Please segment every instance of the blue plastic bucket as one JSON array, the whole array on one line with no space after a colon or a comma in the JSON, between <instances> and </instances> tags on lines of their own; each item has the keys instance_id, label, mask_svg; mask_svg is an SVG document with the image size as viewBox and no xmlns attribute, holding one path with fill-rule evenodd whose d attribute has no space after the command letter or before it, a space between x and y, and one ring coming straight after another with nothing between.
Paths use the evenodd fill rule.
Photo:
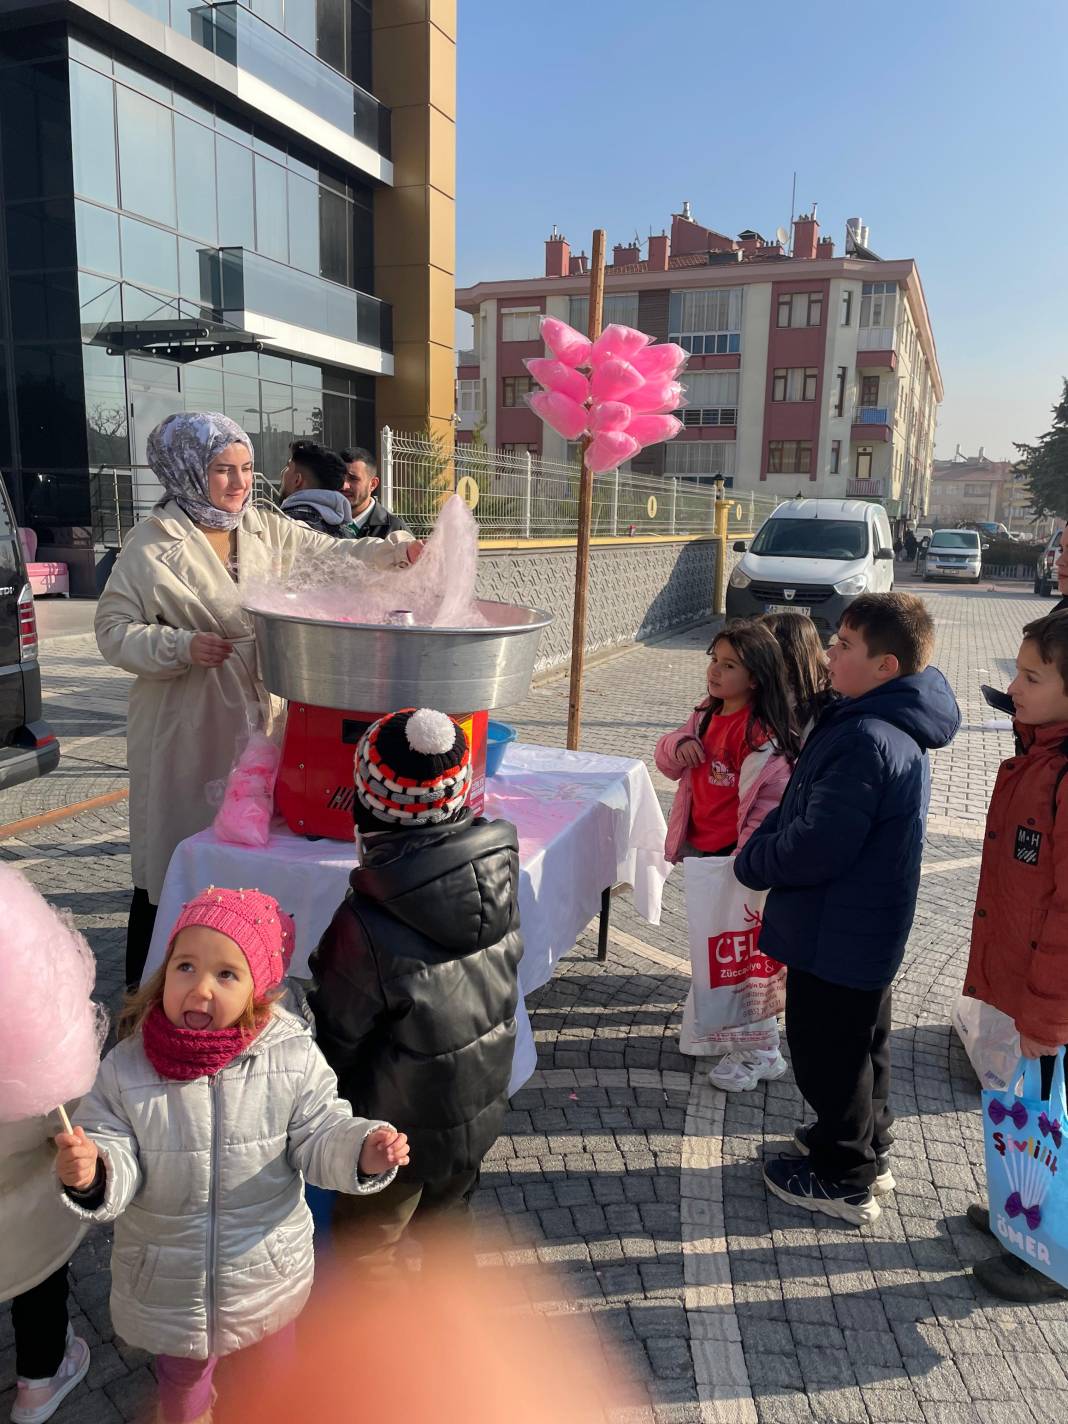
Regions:
<instances>
[{"instance_id":1,"label":"blue plastic bucket","mask_svg":"<svg viewBox=\"0 0 1068 1424\"><path fill-rule=\"evenodd\" d=\"M508 745L517 739L517 730L510 725L490 720L487 727L486 772L487 777L493 777L500 771Z\"/></svg>"}]
</instances>

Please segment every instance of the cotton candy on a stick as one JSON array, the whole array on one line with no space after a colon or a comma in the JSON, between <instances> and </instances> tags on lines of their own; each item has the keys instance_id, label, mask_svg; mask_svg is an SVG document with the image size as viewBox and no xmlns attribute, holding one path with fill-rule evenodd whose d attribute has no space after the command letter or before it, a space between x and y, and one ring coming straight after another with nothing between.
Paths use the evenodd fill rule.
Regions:
<instances>
[{"instance_id":1,"label":"cotton candy on a stick","mask_svg":"<svg viewBox=\"0 0 1068 1424\"><path fill-rule=\"evenodd\" d=\"M0 1123L42 1116L87 1093L95 1080L107 1024L103 1009L90 999L95 980L95 962L88 944L67 919L54 910L18 871L0 864L0 1024Z\"/></svg>"}]
</instances>

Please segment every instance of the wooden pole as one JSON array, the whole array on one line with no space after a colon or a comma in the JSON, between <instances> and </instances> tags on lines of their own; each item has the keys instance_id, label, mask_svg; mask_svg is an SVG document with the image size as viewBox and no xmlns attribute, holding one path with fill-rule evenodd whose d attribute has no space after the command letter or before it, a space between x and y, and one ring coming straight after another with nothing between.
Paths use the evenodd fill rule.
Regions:
<instances>
[{"instance_id":1,"label":"wooden pole","mask_svg":"<svg viewBox=\"0 0 1068 1424\"><path fill-rule=\"evenodd\" d=\"M580 744L583 679L586 627L593 478L584 461L589 441L588 436L581 441L580 456L579 500L573 623L571 651L567 749L577 750ZM592 342L601 334L605 270L606 231L598 228L593 234L587 335Z\"/></svg>"}]
</instances>

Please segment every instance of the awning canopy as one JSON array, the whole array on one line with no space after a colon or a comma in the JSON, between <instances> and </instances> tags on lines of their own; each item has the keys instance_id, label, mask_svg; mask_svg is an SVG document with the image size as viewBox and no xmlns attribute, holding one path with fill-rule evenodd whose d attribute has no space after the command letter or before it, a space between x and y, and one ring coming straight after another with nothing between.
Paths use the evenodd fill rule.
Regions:
<instances>
[{"instance_id":1,"label":"awning canopy","mask_svg":"<svg viewBox=\"0 0 1068 1424\"><path fill-rule=\"evenodd\" d=\"M206 319L166 318L153 320L112 322L102 325L93 337L93 344L105 346L110 355L141 352L182 364L243 351L260 352L263 348L263 339L251 332Z\"/></svg>"}]
</instances>

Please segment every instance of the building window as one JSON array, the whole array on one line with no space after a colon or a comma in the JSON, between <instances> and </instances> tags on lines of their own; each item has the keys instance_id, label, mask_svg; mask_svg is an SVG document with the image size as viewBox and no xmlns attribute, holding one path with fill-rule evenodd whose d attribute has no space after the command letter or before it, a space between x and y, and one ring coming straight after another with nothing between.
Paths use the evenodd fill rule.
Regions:
<instances>
[{"instance_id":1,"label":"building window","mask_svg":"<svg viewBox=\"0 0 1068 1424\"><path fill-rule=\"evenodd\" d=\"M638 292L627 293L606 293L603 300L602 321L603 327L614 323L636 327L638 322ZM588 331L588 296L569 298L569 324L584 334Z\"/></svg>"},{"instance_id":2,"label":"building window","mask_svg":"<svg viewBox=\"0 0 1068 1424\"><path fill-rule=\"evenodd\" d=\"M863 376L861 386L860 406L873 407L878 406L879 398L879 376Z\"/></svg>"},{"instance_id":3,"label":"building window","mask_svg":"<svg viewBox=\"0 0 1068 1424\"><path fill-rule=\"evenodd\" d=\"M506 408L515 407L525 404L524 397L532 392L534 388L534 383L530 377L504 377L502 383L502 406Z\"/></svg>"},{"instance_id":4,"label":"building window","mask_svg":"<svg viewBox=\"0 0 1068 1424\"><path fill-rule=\"evenodd\" d=\"M823 301L822 293L793 293L780 296L777 305L777 325L781 328L819 327L822 323Z\"/></svg>"},{"instance_id":5,"label":"building window","mask_svg":"<svg viewBox=\"0 0 1068 1424\"><path fill-rule=\"evenodd\" d=\"M898 286L896 282L865 282L862 288L862 297L860 313L860 326L865 327L892 327L894 323L895 302Z\"/></svg>"},{"instance_id":6,"label":"building window","mask_svg":"<svg viewBox=\"0 0 1068 1424\"><path fill-rule=\"evenodd\" d=\"M834 414L840 418L844 413L846 394L846 385L848 372L846 367L841 366L836 369Z\"/></svg>"},{"instance_id":7,"label":"building window","mask_svg":"<svg viewBox=\"0 0 1068 1424\"><path fill-rule=\"evenodd\" d=\"M736 447L734 441L684 441L680 439L671 442L666 446L665 473L699 481L703 477L734 475Z\"/></svg>"},{"instance_id":8,"label":"building window","mask_svg":"<svg viewBox=\"0 0 1068 1424\"><path fill-rule=\"evenodd\" d=\"M818 372L816 368L776 368L773 374L773 400L791 402L812 401L816 399Z\"/></svg>"},{"instance_id":9,"label":"building window","mask_svg":"<svg viewBox=\"0 0 1068 1424\"><path fill-rule=\"evenodd\" d=\"M457 391L456 396L457 410L458 414L475 413L480 413L482 408L481 397L481 381L477 379L462 379L457 381Z\"/></svg>"},{"instance_id":10,"label":"building window","mask_svg":"<svg viewBox=\"0 0 1068 1424\"><path fill-rule=\"evenodd\" d=\"M739 353L741 349L741 331L743 300L741 288L719 288L670 293L669 305L669 339L693 354L718 355Z\"/></svg>"},{"instance_id":11,"label":"building window","mask_svg":"<svg viewBox=\"0 0 1068 1424\"><path fill-rule=\"evenodd\" d=\"M683 423L688 426L733 426L737 424L737 412L739 377L738 371L697 371L683 374L681 380L686 392L688 404L682 412Z\"/></svg>"},{"instance_id":12,"label":"building window","mask_svg":"<svg viewBox=\"0 0 1068 1424\"><path fill-rule=\"evenodd\" d=\"M523 443L506 443L499 448L503 454L515 457L524 457L529 454L532 456L538 456L540 452L538 445Z\"/></svg>"},{"instance_id":13,"label":"building window","mask_svg":"<svg viewBox=\"0 0 1068 1424\"><path fill-rule=\"evenodd\" d=\"M830 474L838 474L840 471L841 445L841 440L836 439L831 442L830 461Z\"/></svg>"},{"instance_id":14,"label":"building window","mask_svg":"<svg viewBox=\"0 0 1068 1424\"><path fill-rule=\"evenodd\" d=\"M965 484L963 494L965 498L985 498L989 491L989 486L982 484Z\"/></svg>"},{"instance_id":15,"label":"building window","mask_svg":"<svg viewBox=\"0 0 1068 1424\"><path fill-rule=\"evenodd\" d=\"M807 474L811 473L812 457L812 441L774 440L769 442L767 472L773 474Z\"/></svg>"},{"instance_id":16,"label":"building window","mask_svg":"<svg viewBox=\"0 0 1068 1424\"><path fill-rule=\"evenodd\" d=\"M501 319L501 340L507 342L520 341L531 342L539 338L541 313L535 309L525 310L503 311Z\"/></svg>"},{"instance_id":17,"label":"building window","mask_svg":"<svg viewBox=\"0 0 1068 1424\"><path fill-rule=\"evenodd\" d=\"M857 480L870 480L872 473L872 451L868 449L861 449L857 452L855 464L855 476Z\"/></svg>"},{"instance_id":18,"label":"building window","mask_svg":"<svg viewBox=\"0 0 1068 1424\"><path fill-rule=\"evenodd\" d=\"M841 307L841 326L846 327L851 326L852 316L853 294L851 289L847 289L842 292Z\"/></svg>"}]
</instances>

